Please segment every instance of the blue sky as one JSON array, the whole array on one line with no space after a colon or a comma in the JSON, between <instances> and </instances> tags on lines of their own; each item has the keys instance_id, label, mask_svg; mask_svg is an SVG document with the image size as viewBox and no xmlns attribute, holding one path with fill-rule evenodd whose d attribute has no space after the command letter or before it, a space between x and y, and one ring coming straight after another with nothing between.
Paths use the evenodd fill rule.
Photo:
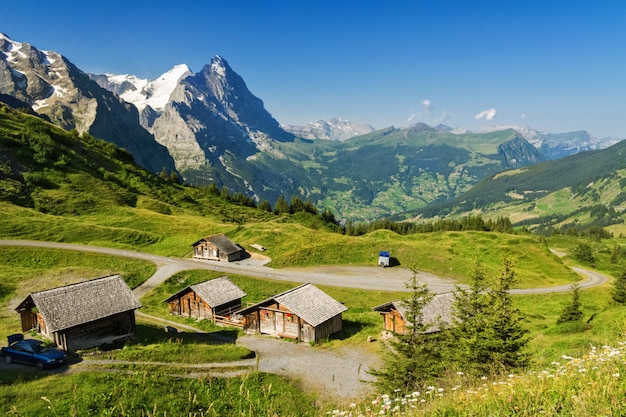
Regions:
<instances>
[{"instance_id":1,"label":"blue sky","mask_svg":"<svg viewBox=\"0 0 626 417\"><path fill-rule=\"evenodd\" d=\"M379 128L393 125L400 128L416 122L474 129L497 125L523 125L554 133L585 129L594 136L626 138L626 1L551 1L547 0L455 1L445 0L379 1L273 0L173 1L24 1L3 5L0 15L0 30L17 41L30 43L41 49L58 51L86 72L129 73L153 79L177 64L185 63L196 73L216 54L226 59L234 70L243 77L252 93L263 100L266 108L280 123L302 125L315 120L342 117Z\"/></svg>"}]
</instances>

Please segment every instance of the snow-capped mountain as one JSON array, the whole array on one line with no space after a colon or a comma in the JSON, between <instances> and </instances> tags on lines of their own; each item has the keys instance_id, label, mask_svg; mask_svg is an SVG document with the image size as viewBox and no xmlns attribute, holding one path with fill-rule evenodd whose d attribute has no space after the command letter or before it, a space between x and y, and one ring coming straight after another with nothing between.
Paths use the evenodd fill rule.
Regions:
<instances>
[{"instance_id":1,"label":"snow-capped mountain","mask_svg":"<svg viewBox=\"0 0 626 417\"><path fill-rule=\"evenodd\" d=\"M0 34L0 93L11 96L31 106L34 110L54 123L68 130L75 129L80 133L86 133L111 142L129 151L140 165L154 172L160 171L164 167L174 171L174 163L166 148L156 142L153 136L140 125L137 109L109 91L102 88L86 74L59 53L52 51L42 51L27 43L14 41L4 34Z\"/></svg>"},{"instance_id":2,"label":"snow-capped mountain","mask_svg":"<svg viewBox=\"0 0 626 417\"><path fill-rule=\"evenodd\" d=\"M319 120L315 122L310 123L305 126L284 125L280 126L285 130L299 137L307 139L344 140L357 136L369 133L375 130L370 124L357 124L343 118L331 118L330 121Z\"/></svg>"},{"instance_id":3,"label":"snow-capped mountain","mask_svg":"<svg viewBox=\"0 0 626 417\"><path fill-rule=\"evenodd\" d=\"M126 101L134 104L140 112L148 106L160 113L169 100L171 94L182 78L193 74L185 63L175 66L171 69L154 80L143 79L129 74L122 75L110 74L89 74L102 87L114 92Z\"/></svg>"}]
</instances>

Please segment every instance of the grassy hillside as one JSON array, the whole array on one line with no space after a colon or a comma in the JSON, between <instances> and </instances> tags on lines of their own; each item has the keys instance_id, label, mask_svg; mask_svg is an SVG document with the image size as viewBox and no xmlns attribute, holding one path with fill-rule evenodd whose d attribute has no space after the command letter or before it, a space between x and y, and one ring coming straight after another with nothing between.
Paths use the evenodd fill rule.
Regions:
<instances>
[{"instance_id":1,"label":"grassy hillside","mask_svg":"<svg viewBox=\"0 0 626 417\"><path fill-rule=\"evenodd\" d=\"M432 205L416 212L421 219L442 216L461 216L468 213L482 213L486 216L508 216L516 225L537 226L560 226L566 224L576 224L604 226L611 226L619 233L623 233L626 205L626 140L603 150L586 152L574 155L555 161L546 162L514 170L503 172L483 180L465 194L444 203Z\"/></svg>"}]
</instances>

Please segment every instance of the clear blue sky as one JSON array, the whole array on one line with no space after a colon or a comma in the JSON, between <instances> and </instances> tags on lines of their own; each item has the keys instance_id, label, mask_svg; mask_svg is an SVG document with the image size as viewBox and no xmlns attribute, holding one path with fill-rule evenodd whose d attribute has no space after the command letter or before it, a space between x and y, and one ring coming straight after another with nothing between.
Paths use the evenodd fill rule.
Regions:
<instances>
[{"instance_id":1,"label":"clear blue sky","mask_svg":"<svg viewBox=\"0 0 626 417\"><path fill-rule=\"evenodd\" d=\"M153 79L177 64L185 63L196 73L216 54L225 58L280 123L302 125L315 120L342 117L379 128L392 125L402 127L418 121L474 129L486 125L524 125L554 133L585 129L595 136L626 137L626 1L523 0L475 1L426 0L398 1L254 0L100 1L25 1L3 4L0 11L0 30L15 40L30 43L41 49L58 51L86 72L129 73Z\"/></svg>"}]
</instances>

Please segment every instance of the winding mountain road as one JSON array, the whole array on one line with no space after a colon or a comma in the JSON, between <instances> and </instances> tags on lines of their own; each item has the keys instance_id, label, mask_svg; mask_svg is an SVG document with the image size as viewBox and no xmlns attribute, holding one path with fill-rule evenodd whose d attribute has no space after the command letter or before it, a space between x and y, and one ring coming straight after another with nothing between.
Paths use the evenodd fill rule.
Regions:
<instances>
[{"instance_id":1,"label":"winding mountain road","mask_svg":"<svg viewBox=\"0 0 626 417\"><path fill-rule=\"evenodd\" d=\"M406 284L412 277L413 271L407 268L381 268L377 266L326 266L318 267L273 269L264 265L269 259L261 260L250 258L238 262L224 263L225 262L175 258L118 249L66 243L19 240L0 240L0 246L37 247L92 252L152 261L157 267L156 272L142 284L133 290L138 299L176 273L185 270L203 269L285 281L362 289L392 291L407 291ZM427 283L432 293L443 293L453 291L456 285L454 280L425 272L417 272L417 281ZM580 284L581 289L591 288L607 282L608 278L600 273L581 268L572 268L575 272L586 277ZM511 290L512 294L539 294L555 292L566 292L572 289L570 285Z\"/></svg>"}]
</instances>

